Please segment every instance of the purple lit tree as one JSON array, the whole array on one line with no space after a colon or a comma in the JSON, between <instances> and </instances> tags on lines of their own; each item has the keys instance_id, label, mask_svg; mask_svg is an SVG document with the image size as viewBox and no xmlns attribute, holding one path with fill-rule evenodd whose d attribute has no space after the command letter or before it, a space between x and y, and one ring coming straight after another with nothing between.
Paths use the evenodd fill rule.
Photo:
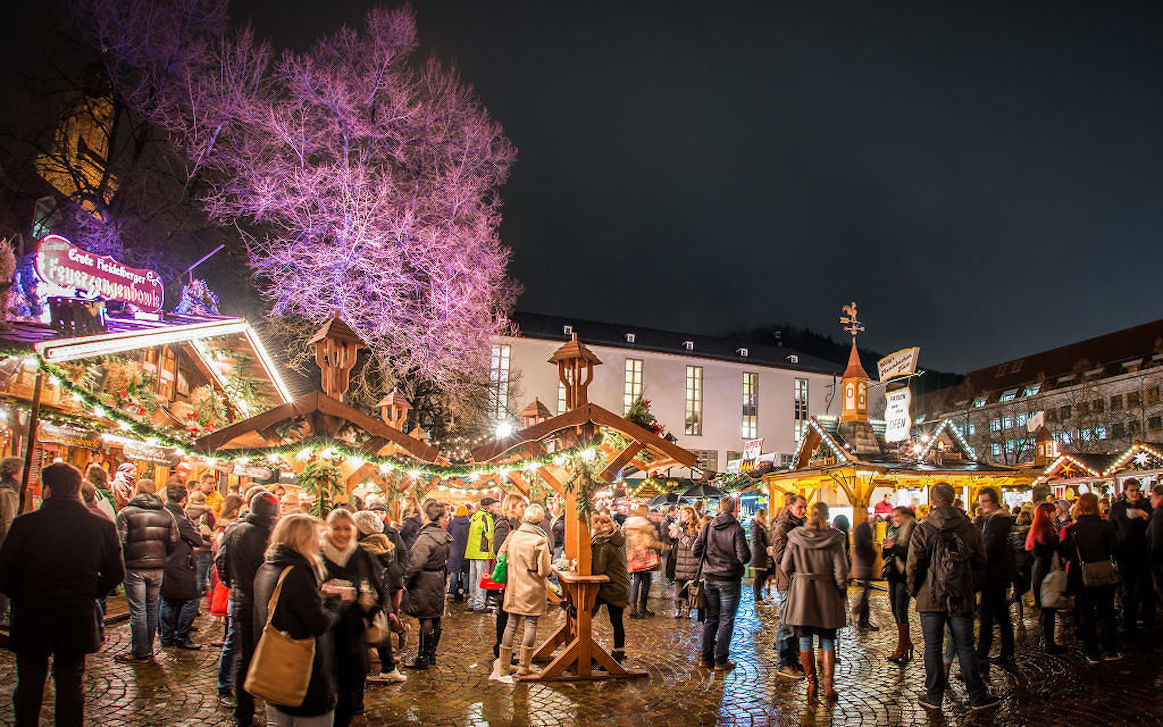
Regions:
<instances>
[{"instance_id":1,"label":"purple lit tree","mask_svg":"<svg viewBox=\"0 0 1163 727\"><path fill-rule=\"evenodd\" d=\"M306 51L275 54L248 30L226 31L224 4L217 0L178 0L172 4L133 0L79 0L75 8L105 54L110 74L123 97L151 122L166 130L189 162L188 175L212 217L242 231L253 271L276 316L299 317L318 323L337 311L361 333L381 365L438 383L454 399L486 369L489 337L508 326L504 313L514 290L504 274L509 254L498 238L502 186L516 151L457 73L434 60L419 61L412 9L371 10L362 29L343 28Z\"/></svg>"}]
</instances>

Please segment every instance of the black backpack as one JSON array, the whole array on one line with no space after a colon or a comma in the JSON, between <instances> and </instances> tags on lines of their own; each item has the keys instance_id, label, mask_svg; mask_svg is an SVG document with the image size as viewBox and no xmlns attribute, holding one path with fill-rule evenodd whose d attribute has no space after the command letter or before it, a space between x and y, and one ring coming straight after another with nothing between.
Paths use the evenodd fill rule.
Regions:
<instances>
[{"instance_id":1,"label":"black backpack","mask_svg":"<svg viewBox=\"0 0 1163 727\"><path fill-rule=\"evenodd\" d=\"M931 596L936 603L943 604L946 612L952 614L961 614L972 612L974 605L973 576L970 558L971 554L969 546L957 534L955 529L942 529L937 532L930 558L929 568L932 574L931 587Z\"/></svg>"}]
</instances>

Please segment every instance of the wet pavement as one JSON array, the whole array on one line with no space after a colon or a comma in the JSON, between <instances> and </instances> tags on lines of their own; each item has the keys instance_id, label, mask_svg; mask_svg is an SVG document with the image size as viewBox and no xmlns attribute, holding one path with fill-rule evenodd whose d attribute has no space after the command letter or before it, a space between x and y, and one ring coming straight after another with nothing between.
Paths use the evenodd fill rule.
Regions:
<instances>
[{"instance_id":1,"label":"wet pavement","mask_svg":"<svg viewBox=\"0 0 1163 727\"><path fill-rule=\"evenodd\" d=\"M1160 660L1145 643L1127 644L1127 658L1088 667L1074 645L1070 628L1059 628L1059 640L1072 646L1066 655L1047 656L1038 649L1036 624L1030 613L1017 634L1017 669L992 669L990 688L1004 700L999 710L970 715L963 685L954 680L941 715L930 715L916 703L923 684L919 625L913 613L913 641L919 646L915 659L903 668L883 660L896 643L884 593L873 596L874 621L887 628L873 634L842 630L837 680L840 699L833 705L805 701L803 684L777 677L772 643L777 620L775 606L755 606L746 587L731 650L739 668L722 675L695 667L700 629L696 621L675 620L663 598L652 599L653 619L627 620L627 664L649 671L649 679L576 683L499 685L488 682L494 629L492 617L469 614L461 603L450 603L436 668L411 673L405 686L369 686L366 701L367 713L356 725L926 725L1163 725ZM151 665L127 665L114 662L112 657L128 648L128 624L111 626L105 650L89 658L86 723L108 727L124 725L232 725L231 713L217 705L215 682L218 650L208 646L198 653L165 649ZM5 650L0 653L0 686L7 695L15 685L14 658ZM220 638L220 627L207 617L199 620L198 642ZM599 640L608 645L610 634L604 611L596 621ZM553 612L542 620L540 634L548 636L560 615ZM11 704L6 698L0 706L0 724L12 722Z\"/></svg>"}]
</instances>

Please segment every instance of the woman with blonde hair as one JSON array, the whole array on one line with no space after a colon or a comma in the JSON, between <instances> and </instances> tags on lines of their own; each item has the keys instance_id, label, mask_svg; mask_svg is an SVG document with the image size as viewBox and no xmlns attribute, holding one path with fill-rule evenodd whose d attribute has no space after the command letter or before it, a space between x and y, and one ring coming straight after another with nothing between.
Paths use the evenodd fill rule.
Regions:
<instances>
[{"instance_id":1,"label":"woman with blonde hair","mask_svg":"<svg viewBox=\"0 0 1163 727\"><path fill-rule=\"evenodd\" d=\"M320 560L320 520L308 515L296 514L283 517L275 525L264 563L256 573L254 588L256 625L267 620L270 601L278 584L283 584L270 619L272 626L297 639L314 638L316 642L309 684L303 701L296 705L267 704L267 726L272 727L314 727L332 724L332 716L336 703L336 692L332 677L331 627L340 619L336 609L341 602L352 602L355 598L354 590L331 581L324 582L324 573Z\"/></svg>"},{"instance_id":2,"label":"woman with blonde hair","mask_svg":"<svg viewBox=\"0 0 1163 727\"><path fill-rule=\"evenodd\" d=\"M412 548L423 524L421 520L420 509L420 504L415 497L406 497L402 506L402 521L399 530L400 535L408 551Z\"/></svg>"},{"instance_id":3,"label":"woman with blonde hair","mask_svg":"<svg viewBox=\"0 0 1163 727\"><path fill-rule=\"evenodd\" d=\"M523 497L510 493L505 496L501 504L501 515L497 518L494 526L493 545L494 552L499 557L503 545L508 536L520 528L522 523L522 519L527 507L527 502ZM490 592L489 599L495 599L497 604L495 616L495 640L493 651L495 657L499 656L501 645L507 626L509 615L503 605L505 598L505 587L499 590Z\"/></svg>"},{"instance_id":4,"label":"woman with blonde hair","mask_svg":"<svg viewBox=\"0 0 1163 727\"><path fill-rule=\"evenodd\" d=\"M842 534L830 526L828 507L824 502L813 504L807 524L789 531L787 544L780 566L791 578L785 622L794 627L799 640L800 656L806 679L808 698L814 698L817 690L817 675L813 641L816 636L819 640L821 675L826 698L831 700L838 696L834 686L836 631L846 625L846 595L849 567Z\"/></svg>"},{"instance_id":5,"label":"woman with blonde hair","mask_svg":"<svg viewBox=\"0 0 1163 727\"><path fill-rule=\"evenodd\" d=\"M507 562L507 580L502 610L509 615L499 650L490 679L507 683L514 681L509 675L516 631L522 618L526 621L516 676L524 676L538 673L530 666L536 646L536 631L539 618L547 612L546 595L551 556L548 536L541 527L544 509L535 503L523 508L522 521L517 529L508 534L497 554L505 554Z\"/></svg>"},{"instance_id":6,"label":"woman with blonde hair","mask_svg":"<svg viewBox=\"0 0 1163 727\"><path fill-rule=\"evenodd\" d=\"M367 633L368 625L377 612L384 609L384 570L379 561L358 544L358 530L353 514L345 509L335 509L328 515L322 548L323 564L328 578L356 589L357 599L340 609L340 619L333 629L333 653L337 685L337 701L333 724L340 727L349 725L353 716L362 713L365 681L370 666Z\"/></svg>"}]
</instances>

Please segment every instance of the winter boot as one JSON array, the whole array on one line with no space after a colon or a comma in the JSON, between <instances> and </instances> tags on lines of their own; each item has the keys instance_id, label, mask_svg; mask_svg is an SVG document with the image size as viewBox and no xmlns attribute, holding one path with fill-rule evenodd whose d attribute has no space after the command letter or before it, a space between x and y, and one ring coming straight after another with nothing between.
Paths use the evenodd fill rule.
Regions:
<instances>
[{"instance_id":1,"label":"winter boot","mask_svg":"<svg viewBox=\"0 0 1163 727\"><path fill-rule=\"evenodd\" d=\"M803 669L806 682L807 695L809 699L815 699L817 692L817 678L814 651L800 651L800 658Z\"/></svg>"},{"instance_id":2,"label":"winter boot","mask_svg":"<svg viewBox=\"0 0 1163 727\"><path fill-rule=\"evenodd\" d=\"M430 666L436 666L436 651L441 638L442 631L442 627L437 627L432 630L427 651L427 661Z\"/></svg>"},{"instance_id":3,"label":"winter boot","mask_svg":"<svg viewBox=\"0 0 1163 727\"><path fill-rule=\"evenodd\" d=\"M498 659L494 660L492 672L489 677L489 681L495 681L506 684L513 684L514 680L510 674L511 670L510 662L513 651L511 647L507 649L503 647L499 649L499 654Z\"/></svg>"},{"instance_id":4,"label":"winter boot","mask_svg":"<svg viewBox=\"0 0 1163 727\"><path fill-rule=\"evenodd\" d=\"M537 647L530 647L522 646L520 649L520 661L516 673L517 677L532 676L536 676L540 674L540 670L534 669L531 665L533 656Z\"/></svg>"},{"instance_id":5,"label":"winter boot","mask_svg":"<svg viewBox=\"0 0 1163 727\"><path fill-rule=\"evenodd\" d=\"M404 665L406 669L420 670L429 668L428 655L428 646L432 639L432 630L426 631L422 630L419 635L419 642L416 655L413 661Z\"/></svg>"},{"instance_id":6,"label":"winter boot","mask_svg":"<svg viewBox=\"0 0 1163 727\"><path fill-rule=\"evenodd\" d=\"M898 637L896 647L886 660L903 665L907 663L912 657L913 648L907 624L897 624Z\"/></svg>"},{"instance_id":7,"label":"winter boot","mask_svg":"<svg viewBox=\"0 0 1163 727\"><path fill-rule=\"evenodd\" d=\"M835 651L829 651L821 650L819 656L819 661L821 665L823 688L826 700L835 700L838 696L834 686L835 662Z\"/></svg>"}]
</instances>

